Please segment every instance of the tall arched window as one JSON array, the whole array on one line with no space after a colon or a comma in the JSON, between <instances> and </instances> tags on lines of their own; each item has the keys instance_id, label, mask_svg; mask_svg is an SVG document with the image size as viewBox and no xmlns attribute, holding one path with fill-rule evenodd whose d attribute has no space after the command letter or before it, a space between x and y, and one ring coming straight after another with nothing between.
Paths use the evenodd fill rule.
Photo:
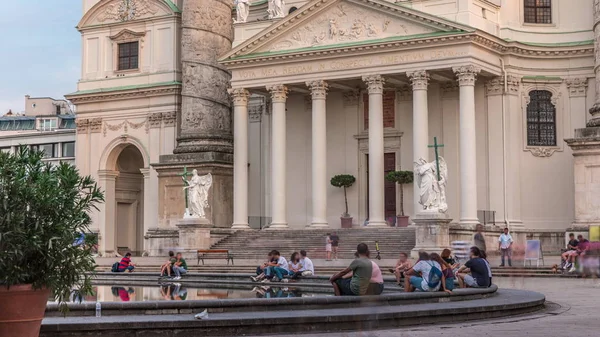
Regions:
<instances>
[{"instance_id":1,"label":"tall arched window","mask_svg":"<svg viewBox=\"0 0 600 337\"><path fill-rule=\"evenodd\" d=\"M552 24L552 17L551 0L524 0L524 23L543 24Z\"/></svg>"},{"instance_id":2,"label":"tall arched window","mask_svg":"<svg viewBox=\"0 0 600 337\"><path fill-rule=\"evenodd\" d=\"M552 101L552 92L545 90L532 90L529 94L529 103L527 106L527 142L528 146L557 146L556 135L556 108Z\"/></svg>"}]
</instances>

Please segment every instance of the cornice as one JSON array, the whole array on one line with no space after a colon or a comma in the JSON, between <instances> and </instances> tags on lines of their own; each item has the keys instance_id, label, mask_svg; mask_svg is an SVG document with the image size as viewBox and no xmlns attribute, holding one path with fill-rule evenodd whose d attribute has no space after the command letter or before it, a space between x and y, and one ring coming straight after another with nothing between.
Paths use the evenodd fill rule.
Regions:
<instances>
[{"instance_id":1,"label":"cornice","mask_svg":"<svg viewBox=\"0 0 600 337\"><path fill-rule=\"evenodd\" d=\"M147 88L143 89L129 89L120 91L102 92L70 96L70 95L65 96L74 104L90 103L113 100L118 100L148 97L170 95L179 95L181 92L181 88L180 84L175 86Z\"/></svg>"}]
</instances>

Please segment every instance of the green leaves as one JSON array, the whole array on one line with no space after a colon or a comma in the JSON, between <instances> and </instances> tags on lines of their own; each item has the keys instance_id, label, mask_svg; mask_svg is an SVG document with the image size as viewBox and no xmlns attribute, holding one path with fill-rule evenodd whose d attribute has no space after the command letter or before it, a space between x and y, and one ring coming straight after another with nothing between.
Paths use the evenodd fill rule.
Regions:
<instances>
[{"instance_id":1,"label":"green leaves","mask_svg":"<svg viewBox=\"0 0 600 337\"><path fill-rule=\"evenodd\" d=\"M408 184L412 183L414 179L414 175L413 171L392 171L387 174L385 178L386 180L395 182L402 185L404 184Z\"/></svg>"},{"instance_id":2,"label":"green leaves","mask_svg":"<svg viewBox=\"0 0 600 337\"><path fill-rule=\"evenodd\" d=\"M10 286L20 284L32 284L36 288L51 288L56 299L63 305L75 287L87 295L92 292L90 272L94 271L95 263L91 253L92 245L74 246L74 242L83 233L89 233L90 217L88 213L104 200L103 194L91 177L81 177L74 166L64 163L54 166L42 161L42 153L23 148L14 154L0 153L0 286Z\"/></svg>"},{"instance_id":3,"label":"green leaves","mask_svg":"<svg viewBox=\"0 0 600 337\"><path fill-rule=\"evenodd\" d=\"M353 175L345 174L343 174L339 175L333 176L330 182L332 186L339 187L346 187L346 188L350 187L355 183L356 179Z\"/></svg>"}]
</instances>

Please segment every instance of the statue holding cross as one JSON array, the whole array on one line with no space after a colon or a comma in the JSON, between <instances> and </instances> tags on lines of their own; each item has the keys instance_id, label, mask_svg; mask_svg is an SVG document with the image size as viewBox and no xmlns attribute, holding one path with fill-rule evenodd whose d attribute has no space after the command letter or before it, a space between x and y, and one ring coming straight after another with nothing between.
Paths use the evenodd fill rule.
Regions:
<instances>
[{"instance_id":1,"label":"statue holding cross","mask_svg":"<svg viewBox=\"0 0 600 337\"><path fill-rule=\"evenodd\" d=\"M420 190L420 195L419 202L423 207L424 211L445 213L448 207L446 201L445 191L447 179L447 166L443 157L439 156L438 152L438 148L444 146L441 144L437 144L437 137L434 137L434 145L428 146L435 148L435 162L428 162L421 157L415 164L415 178Z\"/></svg>"},{"instance_id":2,"label":"statue holding cross","mask_svg":"<svg viewBox=\"0 0 600 337\"><path fill-rule=\"evenodd\" d=\"M185 196L185 209L184 218L205 218L206 216L204 209L209 207L208 200L208 193L212 184L212 175L209 173L203 176L199 176L196 169L193 170L191 179L187 180L188 172L186 167L184 167L184 171L181 175L184 185L183 189Z\"/></svg>"}]
</instances>

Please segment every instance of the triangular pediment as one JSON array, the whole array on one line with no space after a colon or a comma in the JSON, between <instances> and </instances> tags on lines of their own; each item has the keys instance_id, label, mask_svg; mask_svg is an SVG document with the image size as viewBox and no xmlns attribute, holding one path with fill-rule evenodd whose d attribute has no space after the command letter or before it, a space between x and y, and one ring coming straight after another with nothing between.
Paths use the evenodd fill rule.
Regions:
<instances>
[{"instance_id":1,"label":"triangular pediment","mask_svg":"<svg viewBox=\"0 0 600 337\"><path fill-rule=\"evenodd\" d=\"M474 29L418 11L382 0L313 0L302 7L297 11L271 26L234 49L221 59L224 60L247 55L300 50L307 48L320 48L345 44L356 44L383 39L417 37L440 33L460 32L473 31Z\"/></svg>"},{"instance_id":2,"label":"triangular pediment","mask_svg":"<svg viewBox=\"0 0 600 337\"><path fill-rule=\"evenodd\" d=\"M116 23L121 23L154 17L174 14L178 10L170 0L102 0L88 10L78 25L80 29L85 27Z\"/></svg>"}]
</instances>

